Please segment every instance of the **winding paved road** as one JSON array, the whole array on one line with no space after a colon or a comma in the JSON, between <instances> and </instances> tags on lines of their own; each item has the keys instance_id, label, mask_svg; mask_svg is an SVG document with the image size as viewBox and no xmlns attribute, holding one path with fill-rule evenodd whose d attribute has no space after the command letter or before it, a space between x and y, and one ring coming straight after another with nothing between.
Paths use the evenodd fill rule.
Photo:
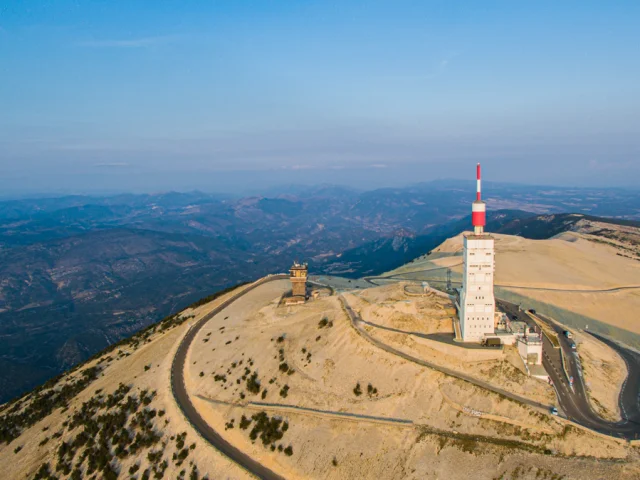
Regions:
<instances>
[{"instance_id":1,"label":"winding paved road","mask_svg":"<svg viewBox=\"0 0 640 480\"><path fill-rule=\"evenodd\" d=\"M361 327L361 324L368 324L372 326L378 326L365 321L358 315L354 312L344 297L340 294L339 298L347 313L353 326L360 335L368 341L378 347L390 353L417 364L428 367L455 378L463 380L479 387L493 392L516 401L548 412L552 406L536 402L502 389L495 387L489 383L482 381L470 376L448 368L421 359L410 355L394 348L376 339L370 335Z\"/></svg>"},{"instance_id":2,"label":"winding paved road","mask_svg":"<svg viewBox=\"0 0 640 480\"><path fill-rule=\"evenodd\" d=\"M508 288L542 291L550 291L570 293L605 293L636 289L640 289L640 285L630 285L614 287L591 289L560 288L552 287L521 286L509 284L500 284L496 283L495 287Z\"/></svg>"},{"instance_id":3,"label":"winding paved road","mask_svg":"<svg viewBox=\"0 0 640 480\"><path fill-rule=\"evenodd\" d=\"M259 286L272 281L290 278L283 274L263 278L224 301L201 319L192 325L180 344L173 360L171 368L171 388L176 402L188 421L198 433L216 449L249 472L260 479L271 480L284 480L282 477L258 462L232 445L213 429L201 416L191 401L184 382L184 370L188 350L199 330L212 318L247 293Z\"/></svg>"},{"instance_id":4,"label":"winding paved road","mask_svg":"<svg viewBox=\"0 0 640 480\"><path fill-rule=\"evenodd\" d=\"M619 400L623 418L621 422L611 422L604 419L594 412L588 397L582 376L582 371L578 358L571 349L569 341L562 334L562 327L543 315L537 315L559 334L561 349L565 352L566 366L569 375L574 377L574 388L569 385L563 370L560 350L553 347L547 338L543 336L543 364L555 387L559 404L569 420L604 434L630 440L637 440L640 436L640 354L592 332L587 332L605 343L619 353L627 365L628 375L622 387ZM575 293L604 293L635 289L639 289L640 285L630 285L597 289L569 289L495 284L497 286L507 288ZM448 267L439 267L382 277L369 277L364 280L376 285L372 280L381 279L403 281L422 281L415 278L406 278L413 273L427 272ZM495 299L507 312L521 316L534 325L533 319L525 312L519 311L517 306L506 301Z\"/></svg>"},{"instance_id":5,"label":"winding paved road","mask_svg":"<svg viewBox=\"0 0 640 480\"><path fill-rule=\"evenodd\" d=\"M640 438L640 355L596 334L592 334L619 352L627 364L628 375L620 395L620 404L624 419L619 422L611 422L603 419L593 411L584 384L578 359L571 349L570 344L562 334L562 327L545 317L541 316L559 334L561 346L564 350L569 375L574 377L574 389L569 384L563 371L560 348L555 350L547 338L543 335L543 365L553 382L559 403L567 419L600 433L629 440L634 440ZM352 310L344 298L339 296L356 330L367 340L386 351L400 356L405 359L425 366L526 404L549 411L550 406L542 404L497 388L492 385L469 376L406 354L370 336L360 325L365 324L375 327L381 327L364 321ZM496 299L500 306L506 313L518 316L532 325L536 325L526 312L520 310L516 304Z\"/></svg>"},{"instance_id":6,"label":"winding paved road","mask_svg":"<svg viewBox=\"0 0 640 480\"><path fill-rule=\"evenodd\" d=\"M521 289L539 291L548 291L572 293L608 293L629 290L640 289L640 285L623 285L615 287L599 288L578 288L546 287L495 283L494 287ZM450 266L436 267L421 270L417 270L385 276L379 276L363 277L364 280L374 285L380 286L372 280L384 280L411 281L420 282L425 281L435 283L446 283L446 280L438 279L425 279L407 278L413 274L441 270L457 266L462 265L462 262ZM461 284L461 280L452 280L451 284Z\"/></svg>"},{"instance_id":7,"label":"winding paved road","mask_svg":"<svg viewBox=\"0 0 640 480\"><path fill-rule=\"evenodd\" d=\"M628 439L637 439L640 433L640 405L638 392L640 392L640 355L624 348L605 338L592 333L596 337L620 353L627 364L629 374L620 394L620 400L624 419L618 423L607 422L596 415L591 408L582 385L582 391L576 394L570 389L566 381L562 381L561 372L553 369L553 360L549 357L545 358L546 365L557 390L559 402L569 419L599 432ZM176 402L188 421L199 434L216 449L256 477L267 480L284 480L282 477L258 462L228 442L203 419L191 401L184 382L184 373L187 354L190 346L200 329L212 318L240 298L257 287L269 282L288 278L287 274L279 274L261 279L224 301L192 326L182 340L174 357L171 368L171 389ZM361 327L361 323L365 323L351 308L341 294L340 300L354 327L366 340L386 351L410 361L433 369L533 407L548 410L548 406L511 393L469 376L411 356L395 349L373 338ZM554 350L550 345L544 348Z\"/></svg>"},{"instance_id":8,"label":"winding paved road","mask_svg":"<svg viewBox=\"0 0 640 480\"><path fill-rule=\"evenodd\" d=\"M596 334L590 333L619 353L626 362L628 371L627 379L621 390L620 399L620 406L623 413L623 420L618 422L610 422L600 417L593 409L587 393L578 356L571 348L572 342L563 335L564 328L542 314L536 313L538 317L554 330L558 336L560 347L555 349L547 337L543 335L543 364L555 387L559 404L568 419L597 432L629 440L636 440L640 435L640 406L638 402L638 396L640 392L640 355ZM519 310L517 305L501 300L496 300L500 307L508 314L517 316L531 325L536 324L526 311ZM563 370L561 356L563 351L566 362L567 373L575 379L572 389Z\"/></svg>"},{"instance_id":9,"label":"winding paved road","mask_svg":"<svg viewBox=\"0 0 640 480\"><path fill-rule=\"evenodd\" d=\"M301 413L319 417L336 419L335 418L369 422L405 426L414 426L414 421L409 419L393 417L385 417L331 410L326 410L287 404L276 403L255 401L250 401L245 403L231 402L209 398L198 394L197 397L209 403L221 405L251 409L268 410L273 411Z\"/></svg>"},{"instance_id":10,"label":"winding paved road","mask_svg":"<svg viewBox=\"0 0 640 480\"><path fill-rule=\"evenodd\" d=\"M625 362L627 367L628 375L622 387L620 395L620 402L623 419L640 426L640 354L622 347L614 341L595 333L587 331L587 332L601 341L617 352L622 357ZM640 437L640 430L639 428L636 438Z\"/></svg>"},{"instance_id":11,"label":"winding paved road","mask_svg":"<svg viewBox=\"0 0 640 480\"><path fill-rule=\"evenodd\" d=\"M418 270L414 270L407 272L384 276L375 276L363 277L363 280L373 285L380 286L372 280L407 280L420 281L422 280L399 278L416 273L428 272L446 269L461 265L463 264L460 262L449 266L434 267L426 269Z\"/></svg>"}]
</instances>

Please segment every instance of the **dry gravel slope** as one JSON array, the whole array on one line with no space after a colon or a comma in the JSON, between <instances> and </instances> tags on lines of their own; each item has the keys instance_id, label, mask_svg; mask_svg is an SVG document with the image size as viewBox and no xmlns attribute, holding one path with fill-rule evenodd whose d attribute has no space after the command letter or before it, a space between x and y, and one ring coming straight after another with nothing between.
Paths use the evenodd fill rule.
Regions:
<instances>
[{"instance_id":1,"label":"dry gravel slope","mask_svg":"<svg viewBox=\"0 0 640 480\"><path fill-rule=\"evenodd\" d=\"M202 396L197 406L213 426L231 442L287 478L449 478L454 479L479 478L600 478L606 476L631 480L640 474L637 451L620 443L565 426L552 419L532 413L530 409L383 352L356 334L336 297L319 299L299 307L278 307L278 301L287 288L286 280L262 285L209 321L198 335L189 353L187 383L193 394ZM179 412L169 388L170 365L178 343L190 325L227 297L222 297L209 304L186 311L70 372L59 381L0 410L3 428L21 412L33 412L34 401L78 379L86 368L99 367L99 375L49 414L28 426L14 440L0 444L0 478L33 478L43 464L57 478L70 478L80 458L86 453L78 475L87 478L86 466L106 455L99 448L105 438L112 455L108 465L97 477L112 478L112 470L120 473L119 478L143 478L145 469L164 478L189 477L196 466L199 478L247 478L247 474L200 439ZM288 428L274 445L292 446L291 456L263 445L260 436L252 443L249 435L257 419L245 430L239 428L242 415L248 418L262 410L272 419L286 420ZM415 423L411 426L349 420L304 412L263 409L239 404L251 400L348 413L408 419ZM527 423L538 418L544 430L522 428L494 420L477 418L461 411L459 407L492 410ZM398 292L360 293L390 303L380 311L405 303ZM124 426L130 433L125 441L120 430L109 432L109 427L125 414ZM81 425L90 425L98 431L83 440ZM132 433L154 434L146 447ZM120 399L113 396L121 384L130 388ZM260 383L257 393L249 388L254 372ZM360 383L364 394L354 395L355 384ZM280 366L284 363L296 372L291 374ZM78 416L84 402L88 414ZM370 394L366 386L370 383L377 391Z\"/></svg>"},{"instance_id":2,"label":"dry gravel slope","mask_svg":"<svg viewBox=\"0 0 640 480\"><path fill-rule=\"evenodd\" d=\"M598 292L591 290L605 290L626 287L640 286L640 261L621 254L621 250L617 246L603 242L600 238L586 233L566 232L548 240L531 240L516 236L495 234L496 244L496 284L504 291L577 314L583 317L582 328L590 319L612 327L608 333L614 336L620 334L619 340L635 346L640 341L640 324L637 320L637 313L640 309L640 288ZM462 271L462 234L446 241L428 255L389 273L394 274L401 273L417 279L442 278L444 270L429 272L419 272L425 269L437 267L451 267L458 281ZM624 339L625 332L632 335Z\"/></svg>"}]
</instances>

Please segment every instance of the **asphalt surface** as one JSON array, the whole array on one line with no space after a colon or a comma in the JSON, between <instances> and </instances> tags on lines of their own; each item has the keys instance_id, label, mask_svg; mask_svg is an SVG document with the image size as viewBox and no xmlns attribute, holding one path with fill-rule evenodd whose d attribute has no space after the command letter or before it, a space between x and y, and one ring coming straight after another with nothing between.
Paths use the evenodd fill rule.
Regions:
<instances>
[{"instance_id":1,"label":"asphalt surface","mask_svg":"<svg viewBox=\"0 0 640 480\"><path fill-rule=\"evenodd\" d=\"M230 459L258 478L268 480L282 480L284 479L232 445L217 433L200 415L191 401L184 382L184 370L188 350L199 330L212 318L247 293L260 285L271 281L289 278L289 275L275 275L266 278L225 301L191 327L181 342L172 363L171 372L171 386L174 397L178 405L189 422L198 433L215 448Z\"/></svg>"},{"instance_id":2,"label":"asphalt surface","mask_svg":"<svg viewBox=\"0 0 640 480\"><path fill-rule=\"evenodd\" d=\"M510 284L501 284L495 283L496 287L521 289L541 291L550 291L570 293L605 293L636 289L640 289L640 285L631 285L608 288L592 289L573 289L548 287L521 286Z\"/></svg>"},{"instance_id":3,"label":"asphalt surface","mask_svg":"<svg viewBox=\"0 0 640 480\"><path fill-rule=\"evenodd\" d=\"M516 401L542 410L549 411L551 407L548 405L533 401L527 398L517 395L505 390L495 387L489 383L482 381L470 376L448 368L412 356L396 349L370 336L360 325L366 324L376 326L365 321L357 314L352 309L344 298L341 295L339 298L349 317L353 326L360 334L364 338L376 346L390 353L417 364L428 367L455 378L463 380L479 387L493 392Z\"/></svg>"},{"instance_id":4,"label":"asphalt surface","mask_svg":"<svg viewBox=\"0 0 640 480\"><path fill-rule=\"evenodd\" d=\"M588 399L578 355L573 352L570 345L574 341L567 339L562 333L564 329L543 315L536 315L550 325L559 335L560 348L554 348L547 337L543 335L543 365L553 383L561 410L567 419L600 433L629 440L640 439L640 355L598 335L592 334L619 352L627 364L628 376L622 388L620 396L620 404L624 419L619 422L609 422L594 412ZM393 348L372 337L359 326L366 324L377 326L361 319L341 296L340 298L354 326L361 335L380 348L408 360L428 367L531 406L549 411L550 406L542 404L497 388L490 384L438 365L411 356ZM521 311L517 305L497 299L496 304L513 318L514 315L532 326L537 325L526 311ZM567 373L574 378L573 388L569 383L562 367L561 348L565 355Z\"/></svg>"},{"instance_id":5,"label":"asphalt surface","mask_svg":"<svg viewBox=\"0 0 640 480\"><path fill-rule=\"evenodd\" d=\"M623 419L619 422L610 422L603 419L593 411L587 395L578 355L571 351L570 342L562 333L564 329L551 320L541 315L537 315L558 333L561 348L565 355L567 373L574 378L573 388L569 383L563 369L560 349L555 348L543 335L543 365L555 387L560 407L567 418L586 427L605 434L631 440L640 439L640 354L625 348L599 335L589 332L604 342L619 353L627 364L628 376L622 388L619 401ZM611 288L586 290L572 289L561 289L507 285L503 287L521 288L533 290L546 290L587 293L592 292L612 292L640 288L636 285L624 286ZM531 325L536 324L525 311L519 311L518 306L496 298L497 303L508 313L514 314ZM383 277L368 277L366 280L373 284L375 279L420 281L414 278L406 278L413 273L427 272L443 268L428 269Z\"/></svg>"},{"instance_id":6,"label":"asphalt surface","mask_svg":"<svg viewBox=\"0 0 640 480\"><path fill-rule=\"evenodd\" d=\"M291 411L295 411L316 414L325 415L329 417L341 417L350 419L370 421L385 423L389 423L405 425L411 425L415 424L412 420L400 418L375 416L355 413L326 410L276 403L262 402L256 402L250 402L252 406L279 408Z\"/></svg>"},{"instance_id":7,"label":"asphalt surface","mask_svg":"<svg viewBox=\"0 0 640 480\"><path fill-rule=\"evenodd\" d=\"M375 280L405 280L422 281L420 280L406 278L404 277L417 273L421 273L434 271L441 270L445 270L457 266L462 265L462 262L461 262L448 266L436 267L432 267L427 269L417 270L385 276L375 276L363 277L363 281L364 280L374 285L378 286L379 285L373 281Z\"/></svg>"},{"instance_id":8,"label":"asphalt surface","mask_svg":"<svg viewBox=\"0 0 640 480\"><path fill-rule=\"evenodd\" d=\"M574 355L567 340L562 334L562 329L549 319L543 318L559 333L561 348L565 350L569 374L575 376L574 389L569 385L562 369L559 349L555 349L545 337L543 364L551 379L557 392L560 406L568 419L601 433L628 439L637 439L640 435L640 354L624 348L608 339L592 333L596 337L618 352L627 364L628 374L620 395L620 403L623 414L623 420L615 423L605 421L593 412L586 394L578 357ZM184 370L188 351L199 330L212 318L247 293L262 284L276 280L287 279L289 275L275 275L266 278L225 301L191 327L181 342L173 360L171 370L171 388L176 402L187 419L196 431L217 450L258 478L268 480L284 480L282 477L258 462L229 443L202 418L191 401L184 382ZM368 340L384 350L413 362L420 364L531 406L548 410L549 406L528 400L468 376L411 356L397 350L375 339L360 327L361 320L341 295L340 299L355 328ZM519 319L533 323L533 319L525 312L520 311L516 305L497 300L501 307L513 315L518 315Z\"/></svg>"},{"instance_id":9,"label":"asphalt surface","mask_svg":"<svg viewBox=\"0 0 640 480\"><path fill-rule=\"evenodd\" d=\"M615 287L592 289L579 289L548 287L541 287L510 284L503 284L495 283L494 287L508 288L512 288L524 290L545 291L549 291L571 293L609 293L628 290L640 289L640 285L630 285ZM421 279L411 278L412 274L436 271L454 267L462 264L462 262L449 266L428 268L430 269L417 270L385 276L379 276L363 277L364 280L374 285L379 286L374 280L387 280L408 281L421 282L425 281L429 283L446 283L446 280L440 279ZM451 280L451 284L461 284L461 280Z\"/></svg>"},{"instance_id":10,"label":"asphalt surface","mask_svg":"<svg viewBox=\"0 0 640 480\"><path fill-rule=\"evenodd\" d=\"M620 398L622 417L632 423L640 426L640 356L638 353L622 347L618 344L607 338L595 333L587 332L613 349L622 357L626 364L629 373L621 391ZM635 435L640 438L640 433Z\"/></svg>"},{"instance_id":11,"label":"asphalt surface","mask_svg":"<svg viewBox=\"0 0 640 480\"><path fill-rule=\"evenodd\" d=\"M554 348L550 341L543 334L543 365L552 381L557 393L558 402L566 418L588 428L604 434L630 440L640 439L640 406L638 402L640 391L640 355L596 334L591 334L601 340L618 352L627 364L628 376L622 388L620 396L620 406L623 413L623 419L619 422L611 422L601 418L592 408L587 395L578 354L571 349L572 340L565 337L563 328L544 315L535 314L558 334L560 348ZM498 299L497 303L508 315L517 315L519 320L524 321L531 325L536 324L526 311L520 311L518 306ZM574 378L573 389L567 379L562 366L561 351L564 353L565 365L568 374Z\"/></svg>"},{"instance_id":12,"label":"asphalt surface","mask_svg":"<svg viewBox=\"0 0 640 480\"><path fill-rule=\"evenodd\" d=\"M412 335L430 340L438 341L438 342L456 346L457 347L472 350L484 350L488 348L478 343L461 343L455 342L455 340L451 333L444 332L440 333L425 334L417 331L409 331L381 325L365 320L358 316L358 321L362 323L379 329L386 330L391 332Z\"/></svg>"}]
</instances>

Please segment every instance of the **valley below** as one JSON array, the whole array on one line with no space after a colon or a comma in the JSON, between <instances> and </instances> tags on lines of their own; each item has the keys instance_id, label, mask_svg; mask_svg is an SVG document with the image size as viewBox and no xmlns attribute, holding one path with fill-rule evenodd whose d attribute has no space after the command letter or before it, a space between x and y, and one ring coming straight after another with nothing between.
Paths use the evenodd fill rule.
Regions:
<instances>
[{"instance_id":1,"label":"valley below","mask_svg":"<svg viewBox=\"0 0 640 480\"><path fill-rule=\"evenodd\" d=\"M181 309L211 292L274 272L285 272L293 260L307 261L312 272L354 279L393 270L437 247L443 241L462 232L468 223L467 205L461 192L473 188L471 184L439 182L404 188L361 192L338 187L290 188L288 193L267 197L230 198L196 192L106 197L70 197L0 202L0 402L8 400L83 361L100 350ZM497 185L490 187L488 205L530 210L494 210L489 217L489 230L544 239L573 227L574 220L557 213L569 207L596 213L624 216L631 224L636 216L634 192L604 190L576 205L574 189L545 190ZM535 220L541 214L554 215L555 221ZM620 242L603 235L599 237L604 242ZM634 256L633 251L620 249L621 255ZM523 293L512 289L512 295Z\"/></svg>"},{"instance_id":2,"label":"valley below","mask_svg":"<svg viewBox=\"0 0 640 480\"><path fill-rule=\"evenodd\" d=\"M282 300L290 288L289 280L277 276L222 292L215 299L186 309L146 329L15 402L0 407L0 474L6 478L47 478L52 475L79 478L98 473L109 479L128 475L138 478L196 475L200 478L273 478L449 478L598 479L607 476L630 480L640 475L640 457L637 444L590 431L549 413L548 406L556 404L554 390L546 383L527 376L510 346L503 351L470 351L461 356L460 347L426 341L406 332L453 335L451 301L436 295L406 295L407 282L361 288L344 278L315 277L317 294L304 305L286 306ZM379 347L386 344L417 359L432 360L454 371L447 374ZM463 380L456 375L469 375L499 388L503 395ZM117 436L106 434L114 421L120 422ZM88 429L97 433L94 441L86 438ZM590 364L588 374L595 375L596 364Z\"/></svg>"}]
</instances>

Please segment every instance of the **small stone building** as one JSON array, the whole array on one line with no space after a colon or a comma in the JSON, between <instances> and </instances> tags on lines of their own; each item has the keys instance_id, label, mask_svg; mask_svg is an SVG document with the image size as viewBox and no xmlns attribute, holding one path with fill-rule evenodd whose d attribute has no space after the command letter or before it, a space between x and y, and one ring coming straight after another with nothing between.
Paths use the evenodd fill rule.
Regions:
<instances>
[{"instance_id":1,"label":"small stone building","mask_svg":"<svg viewBox=\"0 0 640 480\"><path fill-rule=\"evenodd\" d=\"M293 265L290 269L290 277L292 288L292 297L298 300L305 301L307 294L307 288L308 268L307 264L300 264L295 261Z\"/></svg>"}]
</instances>

